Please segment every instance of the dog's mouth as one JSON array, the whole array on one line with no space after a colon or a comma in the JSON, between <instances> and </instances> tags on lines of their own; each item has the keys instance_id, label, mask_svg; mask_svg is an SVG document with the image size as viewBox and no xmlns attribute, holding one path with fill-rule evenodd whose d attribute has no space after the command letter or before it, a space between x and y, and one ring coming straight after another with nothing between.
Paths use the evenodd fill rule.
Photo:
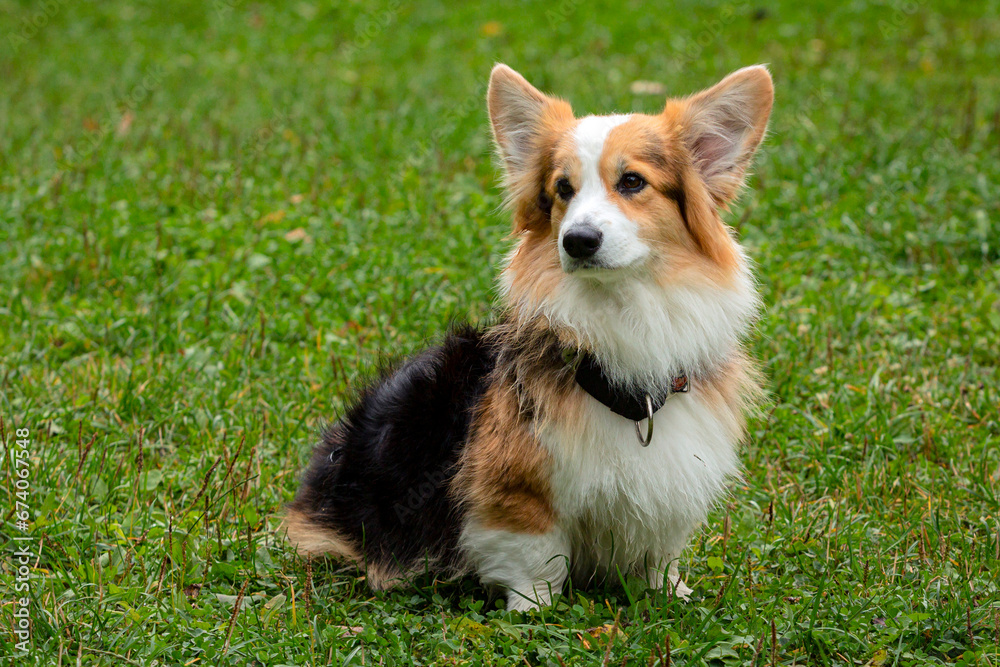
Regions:
<instances>
[{"instance_id":1,"label":"dog's mouth","mask_svg":"<svg viewBox=\"0 0 1000 667\"><path fill-rule=\"evenodd\" d=\"M563 268L566 273L578 273L592 271L605 271L614 270L615 268L601 261L593 259L571 259L563 263Z\"/></svg>"},{"instance_id":2,"label":"dog's mouth","mask_svg":"<svg viewBox=\"0 0 1000 667\"><path fill-rule=\"evenodd\" d=\"M629 274L638 262L626 264L612 264L591 258L586 259L571 259L562 263L564 273L581 278L586 278L604 281L614 280Z\"/></svg>"}]
</instances>

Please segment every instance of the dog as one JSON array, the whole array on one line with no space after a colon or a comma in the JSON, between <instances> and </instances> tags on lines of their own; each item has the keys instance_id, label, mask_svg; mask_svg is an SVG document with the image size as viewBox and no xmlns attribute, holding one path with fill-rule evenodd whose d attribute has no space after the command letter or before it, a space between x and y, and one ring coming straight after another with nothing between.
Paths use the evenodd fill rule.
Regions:
<instances>
[{"instance_id":1,"label":"dog","mask_svg":"<svg viewBox=\"0 0 1000 667\"><path fill-rule=\"evenodd\" d=\"M772 78L763 65L740 69L699 94L667 101L662 113L575 117L568 103L540 92L513 69L498 63L491 74L486 103L502 164L515 244L500 275L500 311L490 326L454 328L440 344L403 362L364 390L341 420L326 428L283 520L289 541L305 556L327 555L358 564L373 589L386 589L428 569L441 577L471 574L505 592L507 609L524 611L551 604L568 578L627 573L686 598L691 591L679 576L678 559L688 539L739 472L738 449L744 437L746 420L761 396L759 374L743 345L761 304L748 258L720 214L740 192L755 151L765 134L773 100Z\"/></svg>"}]
</instances>

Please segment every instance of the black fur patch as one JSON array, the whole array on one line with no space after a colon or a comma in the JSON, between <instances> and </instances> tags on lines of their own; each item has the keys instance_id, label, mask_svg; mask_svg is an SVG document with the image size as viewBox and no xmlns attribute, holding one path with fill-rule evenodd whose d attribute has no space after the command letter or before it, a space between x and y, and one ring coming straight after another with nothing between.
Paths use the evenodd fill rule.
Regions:
<instances>
[{"instance_id":1,"label":"black fur patch","mask_svg":"<svg viewBox=\"0 0 1000 667\"><path fill-rule=\"evenodd\" d=\"M435 559L438 567L453 568L458 566L457 540L462 526L462 512L448 493L467 436L472 414L484 390L486 378L495 363L495 344L485 341L481 331L467 327L451 332L442 344L414 356L367 388L342 420L325 431L290 509L300 512L321 527L328 528L354 542L367 564L402 573L421 567L425 558Z\"/></svg>"},{"instance_id":2,"label":"black fur patch","mask_svg":"<svg viewBox=\"0 0 1000 667\"><path fill-rule=\"evenodd\" d=\"M540 210L546 215L550 215L553 204L552 198L543 190L539 192L537 203Z\"/></svg>"},{"instance_id":3,"label":"black fur patch","mask_svg":"<svg viewBox=\"0 0 1000 667\"><path fill-rule=\"evenodd\" d=\"M688 217L686 202L686 195L683 180L676 185L661 191L665 196L675 201L677 205L683 221L686 227L690 228Z\"/></svg>"}]
</instances>

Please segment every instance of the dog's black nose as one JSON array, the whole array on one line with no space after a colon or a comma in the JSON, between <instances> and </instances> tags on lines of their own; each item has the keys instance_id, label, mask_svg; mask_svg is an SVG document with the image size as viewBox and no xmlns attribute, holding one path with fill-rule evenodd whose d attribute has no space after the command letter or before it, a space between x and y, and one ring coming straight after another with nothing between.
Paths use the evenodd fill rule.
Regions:
<instances>
[{"instance_id":1,"label":"dog's black nose","mask_svg":"<svg viewBox=\"0 0 1000 667\"><path fill-rule=\"evenodd\" d=\"M576 259L585 259L593 256L600 247L603 236L602 232L595 227L586 224L576 226L570 230L564 235L562 243L567 254Z\"/></svg>"}]
</instances>

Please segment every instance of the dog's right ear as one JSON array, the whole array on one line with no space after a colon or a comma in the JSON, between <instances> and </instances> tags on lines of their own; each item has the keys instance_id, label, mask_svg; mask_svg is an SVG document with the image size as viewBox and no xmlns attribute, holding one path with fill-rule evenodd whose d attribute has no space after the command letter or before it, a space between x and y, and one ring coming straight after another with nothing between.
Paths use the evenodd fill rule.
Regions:
<instances>
[{"instance_id":1,"label":"dog's right ear","mask_svg":"<svg viewBox=\"0 0 1000 667\"><path fill-rule=\"evenodd\" d=\"M492 69L487 96L488 109L495 141L501 154L509 179L515 180L531 169L533 160L537 160L545 137L557 126L565 122L566 116L573 117L568 104L561 100L550 98L533 87L523 76L504 64L498 64Z\"/></svg>"}]
</instances>

